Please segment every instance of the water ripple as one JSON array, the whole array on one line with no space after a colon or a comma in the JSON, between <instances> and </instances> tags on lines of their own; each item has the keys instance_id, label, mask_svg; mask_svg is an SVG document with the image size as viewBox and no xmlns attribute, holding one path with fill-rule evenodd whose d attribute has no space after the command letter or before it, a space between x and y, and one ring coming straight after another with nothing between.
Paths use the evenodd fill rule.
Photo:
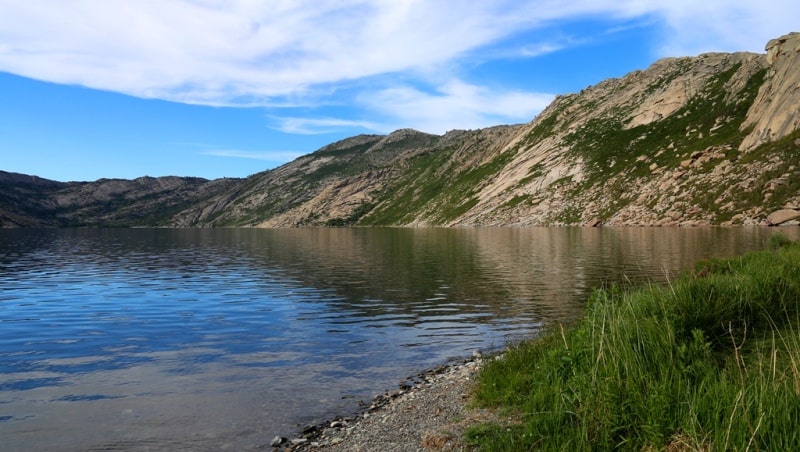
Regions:
<instances>
[{"instance_id":1,"label":"water ripple","mask_svg":"<svg viewBox=\"0 0 800 452\"><path fill-rule=\"evenodd\" d=\"M697 258L738 254L762 246L768 234L762 230L710 229L683 230L533 229L479 229L139 230L2 230L0 236L0 433L10 449L59 449L67 442L76 449L101 448L105 445L177 444L205 449L265 445L276 434L293 430L297 424L357 408L357 401L391 387L416 370L531 335L551 321L568 321L581 313L591 287L621 281L659 281L691 266ZM797 228L785 232L796 239Z\"/></svg>"}]
</instances>

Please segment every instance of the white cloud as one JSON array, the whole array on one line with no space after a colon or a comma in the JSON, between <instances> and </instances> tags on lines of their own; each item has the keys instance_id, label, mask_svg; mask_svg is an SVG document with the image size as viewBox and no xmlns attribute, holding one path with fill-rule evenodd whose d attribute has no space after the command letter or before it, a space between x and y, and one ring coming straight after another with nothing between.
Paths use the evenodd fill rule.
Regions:
<instances>
[{"instance_id":1,"label":"white cloud","mask_svg":"<svg viewBox=\"0 0 800 452\"><path fill-rule=\"evenodd\" d=\"M369 114L370 120L302 117L272 117L271 120L277 124L276 128L287 133L312 135L355 129L384 133L407 127L430 133L440 134L453 129L474 129L501 124L528 122L551 102L554 96L550 94L507 90L495 90L467 83L458 79L450 79L434 89L427 91L408 85L398 84L394 86L367 92L354 98L354 111Z\"/></svg>"},{"instance_id":2,"label":"white cloud","mask_svg":"<svg viewBox=\"0 0 800 452\"><path fill-rule=\"evenodd\" d=\"M134 0L0 0L0 70L46 81L80 85L143 97L206 105L258 106L310 106L346 102L371 109L357 115L360 119L290 117L276 120L281 130L293 133L319 133L345 127L376 129L397 126L439 131L449 128L481 127L502 122L529 120L551 96L544 94L500 89L472 84L463 63L488 57L477 53L525 31L535 31L586 18L619 19L645 18L662 32L663 42L659 55L689 55L707 51L762 50L767 40L793 30L800 15L800 3L795 0L709 0L701 2L694 0L484 0L480 1L404 0ZM581 44L580 37L563 39L543 38L504 52L496 52L488 58L534 57ZM390 88L364 82L373 77L394 74L409 79ZM345 82L349 99L339 99ZM437 87L425 93L419 86Z\"/></svg>"},{"instance_id":3,"label":"white cloud","mask_svg":"<svg viewBox=\"0 0 800 452\"><path fill-rule=\"evenodd\" d=\"M270 161L289 161L297 158L305 153L290 151L257 151L235 150L229 150L221 149L219 150L213 150L203 151L202 154L205 155L230 158L235 158L250 159Z\"/></svg>"},{"instance_id":4,"label":"white cloud","mask_svg":"<svg viewBox=\"0 0 800 452\"><path fill-rule=\"evenodd\" d=\"M522 47L518 51L518 56L532 58L556 52L566 47L566 45L561 43L544 42L542 43L538 43Z\"/></svg>"},{"instance_id":5,"label":"white cloud","mask_svg":"<svg viewBox=\"0 0 800 452\"><path fill-rule=\"evenodd\" d=\"M384 131L384 127L377 123L368 121L351 120L335 118L284 117L274 117L273 120L278 123L277 129L287 133L309 135L322 134L329 133L344 129L365 129L375 131Z\"/></svg>"},{"instance_id":6,"label":"white cloud","mask_svg":"<svg viewBox=\"0 0 800 452\"><path fill-rule=\"evenodd\" d=\"M401 127L410 127L426 132L440 134L453 129L481 128L490 125L529 121L553 100L554 96L549 94L512 91L494 90L466 83L455 78L438 87L435 92L427 92L408 86L399 86L358 98L369 110L380 112L391 120L385 124L384 131L391 130Z\"/></svg>"},{"instance_id":7,"label":"white cloud","mask_svg":"<svg viewBox=\"0 0 800 452\"><path fill-rule=\"evenodd\" d=\"M800 3L795 0L769 0L758 2L747 0L709 0L701 2L690 0L672 0L654 8L654 12L664 20L666 29L659 55L666 56L696 55L700 53L712 51L748 51L763 53L767 41L798 29L800 13Z\"/></svg>"},{"instance_id":8,"label":"white cloud","mask_svg":"<svg viewBox=\"0 0 800 452\"><path fill-rule=\"evenodd\" d=\"M0 1L0 42L6 43L0 54L0 70L54 82L77 84L135 95L193 103L221 105L271 103L277 98L297 96L314 86L410 69L445 61L525 27L534 14L527 5L504 1L482 2L459 8L448 2L401 0L326 0L279 2L241 1L141 0L134 2L82 0L48 1L44 0Z\"/></svg>"}]
</instances>

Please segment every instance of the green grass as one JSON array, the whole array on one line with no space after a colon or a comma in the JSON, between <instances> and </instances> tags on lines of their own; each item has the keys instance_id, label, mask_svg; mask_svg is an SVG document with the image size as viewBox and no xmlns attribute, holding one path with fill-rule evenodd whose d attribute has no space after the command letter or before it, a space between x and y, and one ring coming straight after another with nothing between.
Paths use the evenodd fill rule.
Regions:
<instances>
[{"instance_id":1,"label":"green grass","mask_svg":"<svg viewBox=\"0 0 800 452\"><path fill-rule=\"evenodd\" d=\"M512 208L522 203L530 203L531 195L523 194L525 195L516 195L511 199L504 203L504 207Z\"/></svg>"},{"instance_id":2,"label":"green grass","mask_svg":"<svg viewBox=\"0 0 800 452\"><path fill-rule=\"evenodd\" d=\"M502 357L487 364L479 378L475 401L482 406L499 407L513 419L510 426L483 424L470 429L466 439L484 450L765 450L800 450L800 245L788 243L785 237L770 239L770 250L733 259L701 261L693 272L663 287L654 285L628 290L616 288L597 290L590 298L585 317L574 325L552 327L539 338L510 347Z\"/></svg>"}]
</instances>

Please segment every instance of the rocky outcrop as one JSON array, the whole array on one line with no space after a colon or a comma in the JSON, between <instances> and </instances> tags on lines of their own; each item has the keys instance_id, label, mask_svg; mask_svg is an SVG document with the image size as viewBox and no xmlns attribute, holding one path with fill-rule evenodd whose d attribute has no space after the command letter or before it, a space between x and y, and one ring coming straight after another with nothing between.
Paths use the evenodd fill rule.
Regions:
<instances>
[{"instance_id":1,"label":"rocky outcrop","mask_svg":"<svg viewBox=\"0 0 800 452\"><path fill-rule=\"evenodd\" d=\"M496 175L495 182L481 192L480 202L455 224L529 225L602 223L608 225L690 225L719 223L729 218L718 215L704 190L706 186L725 186L719 182L734 183L734 170L728 164L735 160L738 130L753 99L766 63L764 56L746 53L730 54L715 53L693 58L666 59L619 79L611 79L572 95L559 97L521 133L522 139L513 160Z\"/></svg>"},{"instance_id":2,"label":"rocky outcrop","mask_svg":"<svg viewBox=\"0 0 800 452\"><path fill-rule=\"evenodd\" d=\"M767 142L776 141L791 133L800 127L800 72L800 33L792 33L770 41L766 46L766 61L769 66L767 77L759 92L758 96L747 116L747 120L742 125L743 130L752 127L752 131L741 143L740 150L747 151Z\"/></svg>"}]
</instances>

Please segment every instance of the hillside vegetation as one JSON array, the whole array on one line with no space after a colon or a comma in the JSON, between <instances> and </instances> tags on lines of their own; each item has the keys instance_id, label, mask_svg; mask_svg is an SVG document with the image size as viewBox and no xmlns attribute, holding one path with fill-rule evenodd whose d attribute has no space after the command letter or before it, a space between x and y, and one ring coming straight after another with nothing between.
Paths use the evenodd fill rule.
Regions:
<instances>
[{"instance_id":1,"label":"hillside vegetation","mask_svg":"<svg viewBox=\"0 0 800 452\"><path fill-rule=\"evenodd\" d=\"M440 136L404 129L385 135L362 135L339 141L277 168L242 179L211 181L182 178L141 178L127 183L105 180L89 183L28 183L20 185L21 175L0 175L5 194L0 199L1 226L50 225L140 225L194 227L273 227L375 225L421 226L512 225L652 225L779 224L800 218L800 70L800 34L791 34L768 42L766 54L740 53L711 53L695 57L667 58L618 79L610 79L573 94L559 96L531 123L474 130L454 130Z\"/></svg>"}]
</instances>

